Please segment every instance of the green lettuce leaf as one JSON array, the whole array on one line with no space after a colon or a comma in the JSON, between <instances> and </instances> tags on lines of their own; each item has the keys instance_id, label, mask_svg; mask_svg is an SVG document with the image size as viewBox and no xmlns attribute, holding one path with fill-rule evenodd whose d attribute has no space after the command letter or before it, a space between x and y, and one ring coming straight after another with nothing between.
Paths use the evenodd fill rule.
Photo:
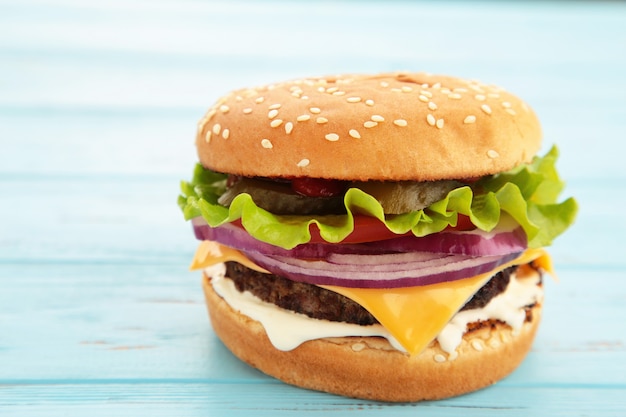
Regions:
<instances>
[{"instance_id":1,"label":"green lettuce leaf","mask_svg":"<svg viewBox=\"0 0 626 417\"><path fill-rule=\"evenodd\" d=\"M239 194L227 208L216 203L226 186L226 175L210 171L197 164L191 182L181 182L181 193L177 201L187 220L201 215L210 226L216 227L229 222L240 220L245 229L256 239L287 249L310 241L312 224L318 228L321 236L326 242L335 243L340 242L353 232L355 215L364 215L378 218L392 232L402 234L410 231L419 237L439 232L449 226L456 227L459 215L467 216L476 227L485 231L490 231L497 226L504 212L513 219L525 230L530 248L547 246L573 223L578 209L576 201L572 198L559 203L557 199L565 185L559 177L555 166L558 155L557 147L553 147L544 157L537 157L530 163L500 174L485 177L470 186L464 186L450 191L446 197L424 209L398 215L385 215L379 202L372 196L357 188L351 188L345 193L344 201L347 213L340 215L275 215L257 206L249 194Z\"/></svg>"}]
</instances>

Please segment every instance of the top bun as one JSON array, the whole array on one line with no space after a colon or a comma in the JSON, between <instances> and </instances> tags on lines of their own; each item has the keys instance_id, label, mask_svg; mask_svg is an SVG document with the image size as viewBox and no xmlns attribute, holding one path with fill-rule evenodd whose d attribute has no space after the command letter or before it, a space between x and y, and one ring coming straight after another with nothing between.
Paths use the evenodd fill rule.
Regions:
<instances>
[{"instance_id":1,"label":"top bun","mask_svg":"<svg viewBox=\"0 0 626 417\"><path fill-rule=\"evenodd\" d=\"M200 161L204 166L215 171L250 177L306 177L351 180L411 180L418 181L471 178L501 172L530 161L540 147L541 129L537 117L526 103L500 88L449 76L402 72L376 75L348 75L303 79L235 91L220 99L199 122L196 142Z\"/></svg>"}]
</instances>

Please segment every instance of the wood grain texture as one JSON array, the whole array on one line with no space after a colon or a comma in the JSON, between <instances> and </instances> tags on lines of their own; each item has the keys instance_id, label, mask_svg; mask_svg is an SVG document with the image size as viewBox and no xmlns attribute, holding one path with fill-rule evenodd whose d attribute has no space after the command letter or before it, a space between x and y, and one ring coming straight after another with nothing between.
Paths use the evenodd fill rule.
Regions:
<instances>
[{"instance_id":1,"label":"wood grain texture","mask_svg":"<svg viewBox=\"0 0 626 417\"><path fill-rule=\"evenodd\" d=\"M626 416L626 273L623 210L626 205L626 77L626 4L615 2L269 2L83 2L68 0L0 2L0 403L0 416L259 415L339 415L528 416ZM557 142L561 151L560 172L569 183L565 195L576 195L581 208L577 224L550 248L561 280L548 282L543 323L529 357L514 374L488 389L454 399L410 405L388 405L311 392L284 385L237 361L214 336L207 319L198 274L186 271L196 244L176 205L179 181L192 175L196 122L215 99L231 89L302 76L350 72L377 72L403 69L447 73L499 84L530 102L543 122L545 149Z\"/></svg>"}]
</instances>

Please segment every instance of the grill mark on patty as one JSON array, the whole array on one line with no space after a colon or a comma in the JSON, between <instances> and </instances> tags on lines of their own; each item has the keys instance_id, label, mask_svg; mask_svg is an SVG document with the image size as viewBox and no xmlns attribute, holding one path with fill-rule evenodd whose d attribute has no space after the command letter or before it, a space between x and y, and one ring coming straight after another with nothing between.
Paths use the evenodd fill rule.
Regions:
<instances>
[{"instance_id":1,"label":"grill mark on patty","mask_svg":"<svg viewBox=\"0 0 626 417\"><path fill-rule=\"evenodd\" d=\"M232 280L239 292L248 291L264 301L272 303L282 308L306 315L312 318L366 325L378 324L378 322L367 310L357 303L342 295L311 284L296 282L274 274L268 274L255 271L235 262L226 262L226 277ZM513 266L495 274L460 310L465 310L481 308L487 305L491 299L504 291L510 281L510 276L518 267Z\"/></svg>"}]
</instances>

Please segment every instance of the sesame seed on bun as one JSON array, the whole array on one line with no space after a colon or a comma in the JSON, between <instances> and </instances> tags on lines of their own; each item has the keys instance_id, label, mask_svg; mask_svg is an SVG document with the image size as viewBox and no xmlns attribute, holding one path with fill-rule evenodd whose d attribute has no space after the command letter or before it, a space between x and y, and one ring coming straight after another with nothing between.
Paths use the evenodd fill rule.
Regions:
<instances>
[{"instance_id":1,"label":"sesame seed on bun","mask_svg":"<svg viewBox=\"0 0 626 417\"><path fill-rule=\"evenodd\" d=\"M459 78L421 73L392 73L375 75L350 75L302 79L234 91L218 100L200 121L196 141L201 164L213 170L242 176L326 178L345 180L432 180L476 177L501 172L530 161L540 148L541 129L537 118L529 106L517 97L497 87Z\"/></svg>"}]
</instances>

